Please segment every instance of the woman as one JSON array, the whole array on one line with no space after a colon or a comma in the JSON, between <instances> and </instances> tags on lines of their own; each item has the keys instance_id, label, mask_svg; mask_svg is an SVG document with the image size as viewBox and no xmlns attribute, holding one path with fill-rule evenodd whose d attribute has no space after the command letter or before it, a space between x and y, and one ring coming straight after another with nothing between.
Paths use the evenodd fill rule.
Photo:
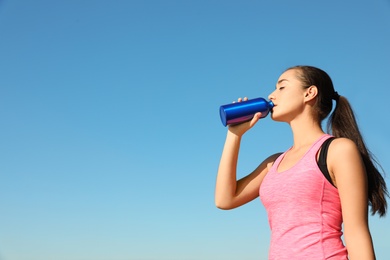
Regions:
<instances>
[{"instance_id":1,"label":"woman","mask_svg":"<svg viewBox=\"0 0 390 260\"><path fill-rule=\"evenodd\" d=\"M269 99L273 101L272 119L290 124L293 135L293 146L284 153L271 155L260 164L252 173L237 181L236 172L240 144L243 134L256 124L262 115L258 112L251 121L237 125L229 126L216 180L215 201L217 207L223 209L233 209L253 200L259 196L267 211L271 230L271 241L268 259L376 259L368 224L368 205L373 214L385 215L387 207L386 197L388 194L385 182L367 148L360 133L351 108L347 99L337 93L328 74L322 70L311 66L296 66L286 70L279 78L274 92L269 95ZM328 129L333 135L326 134L321 127L321 123L332 110L332 100L336 101L336 106L328 122ZM343 223L345 244L341 241ZM248 100L239 98L239 102Z\"/></svg>"}]
</instances>

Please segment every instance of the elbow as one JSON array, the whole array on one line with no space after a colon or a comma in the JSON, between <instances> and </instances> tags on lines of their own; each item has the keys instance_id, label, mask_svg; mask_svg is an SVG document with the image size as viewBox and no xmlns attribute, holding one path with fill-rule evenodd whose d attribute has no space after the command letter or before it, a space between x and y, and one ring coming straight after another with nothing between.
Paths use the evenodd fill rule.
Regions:
<instances>
[{"instance_id":1,"label":"elbow","mask_svg":"<svg viewBox=\"0 0 390 260\"><path fill-rule=\"evenodd\" d=\"M223 204L215 203L215 205L218 209L223 210L228 210L229 208Z\"/></svg>"},{"instance_id":2,"label":"elbow","mask_svg":"<svg viewBox=\"0 0 390 260\"><path fill-rule=\"evenodd\" d=\"M215 205L218 209L225 210L229 210L234 208L231 204L226 202L222 200L215 199Z\"/></svg>"}]
</instances>

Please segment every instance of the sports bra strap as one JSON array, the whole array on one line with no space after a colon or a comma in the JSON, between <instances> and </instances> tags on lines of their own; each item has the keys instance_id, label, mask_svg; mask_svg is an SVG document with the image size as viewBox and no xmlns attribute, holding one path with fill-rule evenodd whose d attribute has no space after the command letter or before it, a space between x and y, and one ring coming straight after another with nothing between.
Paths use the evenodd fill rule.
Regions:
<instances>
[{"instance_id":1,"label":"sports bra strap","mask_svg":"<svg viewBox=\"0 0 390 260\"><path fill-rule=\"evenodd\" d=\"M327 157L328 149L330 144L335 138L336 137L331 137L324 141L324 142L321 147L319 158L318 162L317 163L321 171L326 179L334 186L333 182L329 173L327 165Z\"/></svg>"}]
</instances>

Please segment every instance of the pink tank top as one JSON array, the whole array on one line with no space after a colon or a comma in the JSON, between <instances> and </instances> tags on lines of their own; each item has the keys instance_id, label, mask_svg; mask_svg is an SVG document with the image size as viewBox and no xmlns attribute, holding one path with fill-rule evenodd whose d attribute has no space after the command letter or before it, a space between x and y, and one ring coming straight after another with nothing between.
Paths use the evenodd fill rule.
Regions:
<instances>
[{"instance_id":1,"label":"pink tank top","mask_svg":"<svg viewBox=\"0 0 390 260\"><path fill-rule=\"evenodd\" d=\"M269 260L295 259L299 260L306 259L327 259L340 260L348 259L347 250L341 239L342 233L342 217L341 206L338 191L324 176L317 165L316 155L322 144L331 135L325 135L316 141L300 160L291 168L282 172L277 172L278 167L283 158L285 153L278 157L264 179L259 190L260 198L266 209L271 230L271 238L269 256Z\"/></svg>"}]
</instances>

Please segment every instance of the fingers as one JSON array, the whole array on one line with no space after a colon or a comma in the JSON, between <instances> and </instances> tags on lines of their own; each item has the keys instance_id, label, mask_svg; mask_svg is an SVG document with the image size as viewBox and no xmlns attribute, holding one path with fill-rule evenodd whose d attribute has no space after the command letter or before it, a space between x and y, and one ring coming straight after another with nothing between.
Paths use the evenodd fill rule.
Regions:
<instances>
[{"instance_id":1,"label":"fingers","mask_svg":"<svg viewBox=\"0 0 390 260\"><path fill-rule=\"evenodd\" d=\"M247 97L241 98L242 97L238 98L237 102L247 101L249 99ZM233 103L236 103L236 101L233 101Z\"/></svg>"},{"instance_id":2,"label":"fingers","mask_svg":"<svg viewBox=\"0 0 390 260\"><path fill-rule=\"evenodd\" d=\"M235 125L229 125L228 130L229 128L229 131L239 136L241 136L254 126L259 120L261 117L261 112L259 112L254 115L254 117L249 121L248 121Z\"/></svg>"}]
</instances>

